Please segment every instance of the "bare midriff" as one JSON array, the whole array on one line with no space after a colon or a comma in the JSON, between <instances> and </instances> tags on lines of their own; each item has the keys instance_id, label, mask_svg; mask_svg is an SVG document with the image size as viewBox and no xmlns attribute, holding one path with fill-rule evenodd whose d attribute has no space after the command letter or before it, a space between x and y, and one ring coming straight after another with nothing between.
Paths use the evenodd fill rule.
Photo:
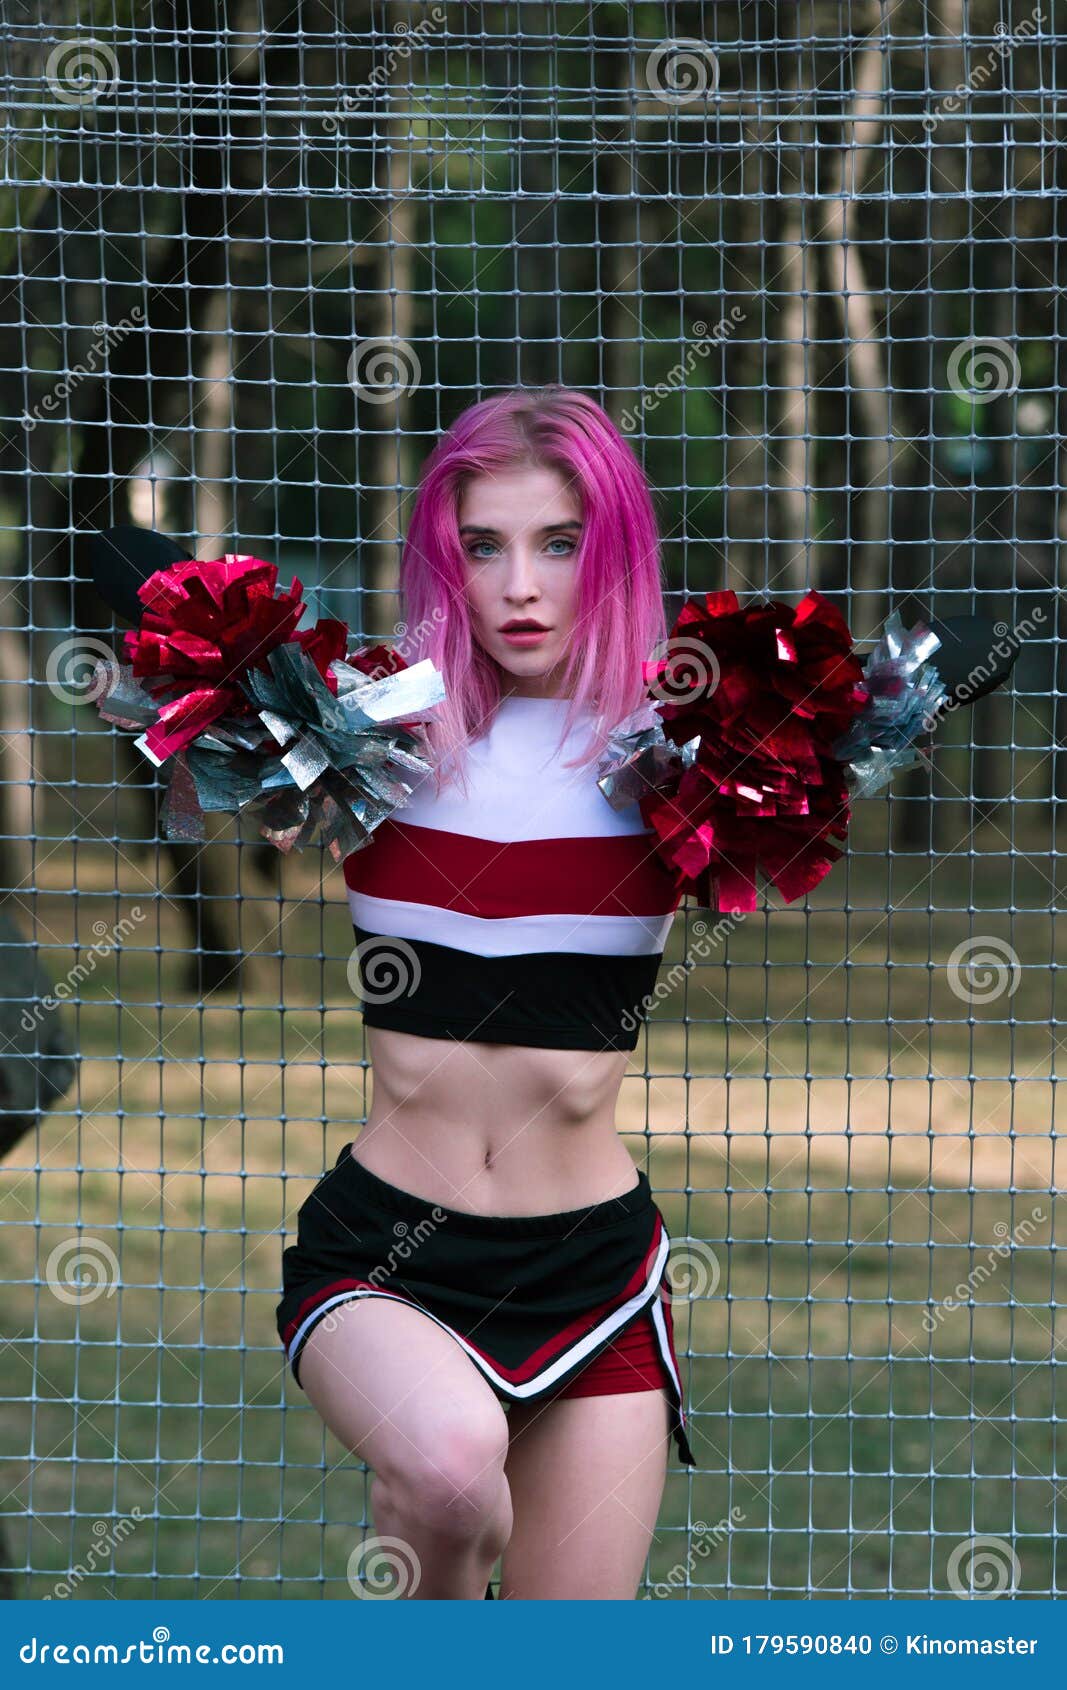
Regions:
<instances>
[{"instance_id":1,"label":"bare midriff","mask_svg":"<svg viewBox=\"0 0 1067 1690\"><path fill-rule=\"evenodd\" d=\"M429 1038L385 1029L367 1028L374 1093L367 1121L352 1149L357 1160L382 1179L444 1207L489 1215L555 1213L605 1201L635 1187L636 1168L615 1127L615 1106L628 1059L627 1051L576 1051Z\"/></svg>"}]
</instances>

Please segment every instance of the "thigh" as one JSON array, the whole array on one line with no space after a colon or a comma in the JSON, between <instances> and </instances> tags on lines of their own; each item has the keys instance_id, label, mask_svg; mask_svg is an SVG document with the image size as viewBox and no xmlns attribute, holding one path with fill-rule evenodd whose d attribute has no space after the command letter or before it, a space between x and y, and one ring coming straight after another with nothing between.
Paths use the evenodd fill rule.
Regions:
<instances>
[{"instance_id":1,"label":"thigh","mask_svg":"<svg viewBox=\"0 0 1067 1690\"><path fill-rule=\"evenodd\" d=\"M336 1437L384 1478L434 1459L435 1451L444 1464L451 1440L462 1439L468 1448L476 1442L488 1451L507 1445L508 1418L495 1393L455 1339L426 1314L395 1299L370 1296L347 1301L324 1318L307 1337L300 1359L300 1382L310 1402Z\"/></svg>"},{"instance_id":2,"label":"thigh","mask_svg":"<svg viewBox=\"0 0 1067 1690\"><path fill-rule=\"evenodd\" d=\"M503 1558L501 1596L519 1599L635 1599L661 1504L669 1450L669 1408L663 1389L555 1399L540 1404L514 1405L511 1410L511 1437L505 1470L512 1496L515 1523Z\"/></svg>"}]
</instances>

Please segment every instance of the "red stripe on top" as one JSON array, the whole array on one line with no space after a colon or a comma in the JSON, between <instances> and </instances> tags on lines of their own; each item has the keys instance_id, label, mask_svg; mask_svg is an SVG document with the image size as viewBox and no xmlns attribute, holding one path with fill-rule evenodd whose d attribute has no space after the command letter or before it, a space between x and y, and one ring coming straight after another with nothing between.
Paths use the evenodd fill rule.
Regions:
<instances>
[{"instance_id":1,"label":"red stripe on top","mask_svg":"<svg viewBox=\"0 0 1067 1690\"><path fill-rule=\"evenodd\" d=\"M549 914L659 916L673 912L680 900L671 876L652 851L652 833L498 842L386 819L377 828L370 844L344 858L346 886L371 897L430 905L478 917L501 919Z\"/></svg>"}]
</instances>

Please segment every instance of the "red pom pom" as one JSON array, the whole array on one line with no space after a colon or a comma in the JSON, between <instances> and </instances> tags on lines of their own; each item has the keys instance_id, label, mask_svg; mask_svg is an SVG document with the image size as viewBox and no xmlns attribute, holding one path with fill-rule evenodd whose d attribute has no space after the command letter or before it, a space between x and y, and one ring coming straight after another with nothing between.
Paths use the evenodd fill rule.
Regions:
<instances>
[{"instance_id":1,"label":"red pom pom","mask_svg":"<svg viewBox=\"0 0 1067 1690\"><path fill-rule=\"evenodd\" d=\"M266 669L266 653L291 639L304 610L299 581L293 580L288 590L276 596L277 566L245 555L227 554L217 560L185 560L153 574L138 591L146 607L139 629L125 634L126 651L137 677L164 675L235 687L239 676L251 665Z\"/></svg>"},{"instance_id":2,"label":"red pom pom","mask_svg":"<svg viewBox=\"0 0 1067 1690\"><path fill-rule=\"evenodd\" d=\"M299 632L295 636L295 641L315 665L330 691L336 694L337 682L330 668L332 661L344 658L349 632L347 624L340 619L319 619L313 628Z\"/></svg>"},{"instance_id":3,"label":"red pom pom","mask_svg":"<svg viewBox=\"0 0 1067 1690\"><path fill-rule=\"evenodd\" d=\"M344 654L348 631L345 622L321 618L313 629L295 632L305 609L300 581L294 579L286 591L277 592L277 566L244 554L227 554L216 560L183 560L154 573L138 590L145 609L139 629L124 635L126 655L135 676L148 679L150 689L170 698L144 740L160 759L183 748L222 715L249 715L255 709L238 682L252 666L269 672L268 654L284 643L299 643L334 693L337 686L328 666Z\"/></svg>"},{"instance_id":4,"label":"red pom pom","mask_svg":"<svg viewBox=\"0 0 1067 1690\"><path fill-rule=\"evenodd\" d=\"M672 630L664 656L644 668L667 738L680 746L698 737L697 756L671 789L650 793L640 801L644 820L657 832L659 854L675 874L677 886L711 909L754 910L758 868L789 902L815 887L842 853L830 840L844 841L851 813L843 765L833 757L832 746L867 700L848 624L830 602L812 590L794 607L773 601L741 607L734 592L712 593L687 601Z\"/></svg>"},{"instance_id":5,"label":"red pom pom","mask_svg":"<svg viewBox=\"0 0 1067 1690\"><path fill-rule=\"evenodd\" d=\"M382 679L407 667L406 661L398 650L379 643L358 650L348 656L346 663L374 679Z\"/></svg>"}]
</instances>

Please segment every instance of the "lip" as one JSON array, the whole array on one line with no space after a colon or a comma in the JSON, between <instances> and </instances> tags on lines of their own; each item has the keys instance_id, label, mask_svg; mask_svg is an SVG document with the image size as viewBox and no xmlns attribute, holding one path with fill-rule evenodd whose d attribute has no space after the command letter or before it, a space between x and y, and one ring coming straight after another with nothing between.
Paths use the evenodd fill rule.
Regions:
<instances>
[{"instance_id":1,"label":"lip","mask_svg":"<svg viewBox=\"0 0 1067 1690\"><path fill-rule=\"evenodd\" d=\"M550 630L538 624L523 626L506 626L499 630L502 636L510 645L518 647L532 647L541 643L547 636Z\"/></svg>"}]
</instances>

